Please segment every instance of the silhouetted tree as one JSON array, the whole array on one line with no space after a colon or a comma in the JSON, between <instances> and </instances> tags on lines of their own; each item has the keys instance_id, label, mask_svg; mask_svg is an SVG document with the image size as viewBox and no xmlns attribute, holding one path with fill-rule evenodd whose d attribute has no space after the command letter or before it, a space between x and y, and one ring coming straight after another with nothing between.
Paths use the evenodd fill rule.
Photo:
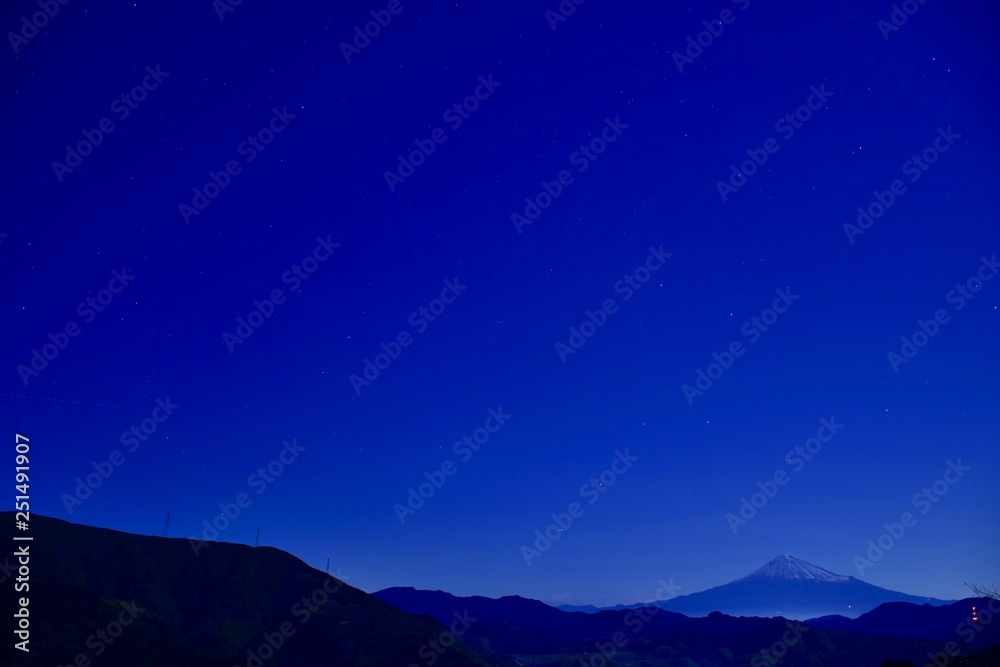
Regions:
<instances>
[{"instance_id":1,"label":"silhouetted tree","mask_svg":"<svg viewBox=\"0 0 1000 667\"><path fill-rule=\"evenodd\" d=\"M988 597L993 599L1000 600L1000 592L994 584L992 587L987 587L966 583L965 585L974 593L976 597Z\"/></svg>"}]
</instances>

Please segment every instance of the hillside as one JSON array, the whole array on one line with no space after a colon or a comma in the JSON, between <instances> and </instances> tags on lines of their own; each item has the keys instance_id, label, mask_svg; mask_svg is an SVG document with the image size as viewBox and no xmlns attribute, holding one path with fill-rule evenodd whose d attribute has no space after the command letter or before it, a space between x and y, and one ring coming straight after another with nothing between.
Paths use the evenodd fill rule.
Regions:
<instances>
[{"instance_id":1,"label":"hillside","mask_svg":"<svg viewBox=\"0 0 1000 667\"><path fill-rule=\"evenodd\" d=\"M273 664L283 667L335 665L407 665L425 661L418 654L447 629L429 617L410 615L279 550L213 542L196 556L187 539L141 536L33 515L31 551L31 660L5 642L0 650L0 664L67 665L87 659L96 667L257 666L248 650L265 657L274 652ZM435 665L487 665L460 644L436 655ZM13 513L0 513L0 524L13 525Z\"/></svg>"}]
</instances>

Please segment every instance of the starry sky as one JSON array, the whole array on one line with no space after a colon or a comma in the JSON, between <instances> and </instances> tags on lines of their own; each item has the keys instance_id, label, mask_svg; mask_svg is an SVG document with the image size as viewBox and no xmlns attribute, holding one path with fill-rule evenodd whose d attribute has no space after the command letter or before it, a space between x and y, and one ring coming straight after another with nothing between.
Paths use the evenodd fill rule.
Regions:
<instances>
[{"instance_id":1,"label":"starry sky","mask_svg":"<svg viewBox=\"0 0 1000 667\"><path fill-rule=\"evenodd\" d=\"M4 3L5 34L0 269L3 273L1 414L7 433L32 439L31 511L89 525L160 535L274 545L369 591L397 584L490 596L518 594L560 604L616 604L650 599L664 579L687 593L728 582L786 551L829 570L909 593L956 599L1000 578L995 508L998 472L998 269L995 9L930 1L895 17L891 2L766 3L750 0L683 3L459 2L231 3L96 3L72 0L45 15L36 2Z\"/></svg>"}]
</instances>

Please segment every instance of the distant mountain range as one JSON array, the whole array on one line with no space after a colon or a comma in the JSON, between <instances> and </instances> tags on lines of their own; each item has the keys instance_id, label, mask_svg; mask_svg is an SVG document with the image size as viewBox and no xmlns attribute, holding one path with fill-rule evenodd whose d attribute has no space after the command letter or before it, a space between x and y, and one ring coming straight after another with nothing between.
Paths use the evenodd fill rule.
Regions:
<instances>
[{"instance_id":1,"label":"distant mountain range","mask_svg":"<svg viewBox=\"0 0 1000 667\"><path fill-rule=\"evenodd\" d=\"M826 667L883 667L883 660L907 660L921 666L952 644L963 657L961 665L988 667L1000 666L1000 624L985 620L1000 617L1000 602L976 598L938 607L900 602L885 604L856 619L830 615L803 623L777 618L737 618L716 612L699 619L654 607L597 611L593 613L568 612L522 596L460 598L443 592L394 587L370 595L277 549L215 542L199 545L197 554L188 540L143 536L83 526L35 515L31 518L30 601L31 655L15 650L11 639L0 644L0 665L55 667L320 667L349 665L379 667L567 667L581 665L752 667L810 664ZM755 581L772 572L779 581L802 579L805 569L790 561L767 569ZM979 623L970 622L971 604L984 611ZM0 512L0 522L13 525L13 512ZM9 620L13 595L1 597ZM812 572L812 580L839 576ZM10 562L0 560L5 574Z\"/></svg>"},{"instance_id":2,"label":"distant mountain range","mask_svg":"<svg viewBox=\"0 0 1000 667\"><path fill-rule=\"evenodd\" d=\"M829 615L836 615L853 618L888 602L907 602L915 604L944 605L955 601L915 596L878 587L849 576L836 574L793 556L786 554L775 558L747 576L711 589L658 602L615 606L608 609L634 608L650 604L690 616L705 616L715 611L735 616L780 616L799 620ZM566 611L598 611L593 607L559 606Z\"/></svg>"},{"instance_id":3,"label":"distant mountain range","mask_svg":"<svg viewBox=\"0 0 1000 667\"><path fill-rule=\"evenodd\" d=\"M518 595L493 599L479 596L459 597L443 592L397 587L377 591L374 595L409 613L426 614L444 622L460 610L478 618L462 641L495 664L555 665L603 664L594 657L601 653L609 665L679 665L760 667L774 665L821 665L825 667L882 667L883 661L906 660L910 663L892 663L892 667L926 664L952 641L961 653L989 648L989 652L964 665L1000 666L1000 623L973 624L970 617L973 604L984 610L991 603L1000 616L1000 602L983 599L969 599L938 607L904 602L889 603L855 620L836 615L802 623L778 618L734 617L715 612L703 618L693 618L651 606L594 612L564 611Z\"/></svg>"}]
</instances>

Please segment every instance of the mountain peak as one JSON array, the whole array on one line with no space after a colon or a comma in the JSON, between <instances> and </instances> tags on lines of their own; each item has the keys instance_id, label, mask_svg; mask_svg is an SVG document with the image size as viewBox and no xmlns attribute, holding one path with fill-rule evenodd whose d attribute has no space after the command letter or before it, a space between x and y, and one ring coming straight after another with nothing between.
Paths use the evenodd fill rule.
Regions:
<instances>
[{"instance_id":1,"label":"mountain peak","mask_svg":"<svg viewBox=\"0 0 1000 667\"><path fill-rule=\"evenodd\" d=\"M789 554L783 554L774 558L758 569L743 579L747 580L758 579L796 581L842 582L850 581L850 577L833 573Z\"/></svg>"}]
</instances>

